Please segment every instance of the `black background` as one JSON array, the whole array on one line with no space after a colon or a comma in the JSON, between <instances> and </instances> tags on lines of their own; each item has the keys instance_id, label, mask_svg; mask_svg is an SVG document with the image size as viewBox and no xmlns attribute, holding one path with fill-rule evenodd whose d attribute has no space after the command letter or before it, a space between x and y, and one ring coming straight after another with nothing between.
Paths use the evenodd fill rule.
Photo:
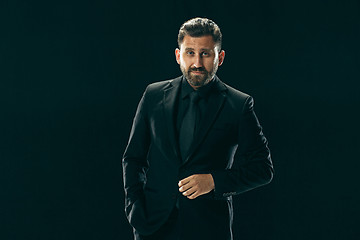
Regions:
<instances>
[{"instance_id":1,"label":"black background","mask_svg":"<svg viewBox=\"0 0 360 240\"><path fill-rule=\"evenodd\" d=\"M270 143L276 174L272 184L235 197L234 240L358 239L359 233L359 125L360 3L354 0L344 1L249 1L183 1L177 0L160 2L116 1L33 1L6 0L0 3L0 238L5 240L30 239L132 239L131 230L124 215L121 160L137 104L147 84L179 76L180 71L174 57L178 29L185 20L198 16L211 18L221 27L226 55L224 64L217 74L224 82L255 97L255 109Z\"/></svg>"}]
</instances>

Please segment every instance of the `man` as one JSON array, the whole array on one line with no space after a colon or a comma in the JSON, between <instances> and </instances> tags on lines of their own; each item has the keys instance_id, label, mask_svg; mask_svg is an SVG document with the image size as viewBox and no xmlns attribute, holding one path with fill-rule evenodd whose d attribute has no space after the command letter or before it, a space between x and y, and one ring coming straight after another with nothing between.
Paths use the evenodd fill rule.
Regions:
<instances>
[{"instance_id":1,"label":"man","mask_svg":"<svg viewBox=\"0 0 360 240\"><path fill-rule=\"evenodd\" d=\"M171 80L154 83L148 86L139 104L133 123L128 144L123 157L123 172L125 192L125 209L128 219L134 230L135 240L232 240L231 226L233 217L232 196L271 182L273 174L273 168L267 143L253 109L253 100L251 96L234 89L220 81L215 74L224 61L225 53L221 48L222 35L219 28L213 21L203 18L195 18L186 22L181 26L178 37L179 48L175 49L176 61L180 66L183 76Z\"/></svg>"}]
</instances>

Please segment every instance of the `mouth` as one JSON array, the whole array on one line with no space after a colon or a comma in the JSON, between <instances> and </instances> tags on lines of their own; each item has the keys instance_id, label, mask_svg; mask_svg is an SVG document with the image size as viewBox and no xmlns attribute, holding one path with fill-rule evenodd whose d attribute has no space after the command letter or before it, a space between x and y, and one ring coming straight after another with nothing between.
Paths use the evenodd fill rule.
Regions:
<instances>
[{"instance_id":1,"label":"mouth","mask_svg":"<svg viewBox=\"0 0 360 240\"><path fill-rule=\"evenodd\" d=\"M192 71L190 72L196 75L201 75L205 74L205 71Z\"/></svg>"}]
</instances>

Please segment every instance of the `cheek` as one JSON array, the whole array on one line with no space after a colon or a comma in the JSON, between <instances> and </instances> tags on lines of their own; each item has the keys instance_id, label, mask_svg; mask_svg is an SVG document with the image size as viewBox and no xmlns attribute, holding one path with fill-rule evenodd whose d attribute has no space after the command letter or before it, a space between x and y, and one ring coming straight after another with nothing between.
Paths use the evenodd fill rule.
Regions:
<instances>
[{"instance_id":1,"label":"cheek","mask_svg":"<svg viewBox=\"0 0 360 240\"><path fill-rule=\"evenodd\" d=\"M181 57L180 60L180 64L182 67L187 69L188 68L188 64L186 60L185 59Z\"/></svg>"},{"instance_id":2,"label":"cheek","mask_svg":"<svg viewBox=\"0 0 360 240\"><path fill-rule=\"evenodd\" d=\"M208 71L214 69L216 66L218 62L218 60L214 59L208 59L210 60L206 62L206 65L205 65Z\"/></svg>"}]
</instances>

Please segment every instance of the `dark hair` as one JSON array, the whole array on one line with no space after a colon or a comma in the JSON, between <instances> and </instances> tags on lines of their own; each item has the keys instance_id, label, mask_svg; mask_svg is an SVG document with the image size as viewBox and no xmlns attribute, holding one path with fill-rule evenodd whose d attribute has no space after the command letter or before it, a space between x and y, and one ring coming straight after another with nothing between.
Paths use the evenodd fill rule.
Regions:
<instances>
[{"instance_id":1,"label":"dark hair","mask_svg":"<svg viewBox=\"0 0 360 240\"><path fill-rule=\"evenodd\" d=\"M178 44L179 48L182 43L185 36L188 35L192 37L200 37L210 35L212 36L215 43L215 44L219 46L219 50L221 50L222 40L222 34L219 27L218 26L214 21L210 20L210 19L197 17L189 20L184 23L181 27L178 34Z\"/></svg>"}]
</instances>

